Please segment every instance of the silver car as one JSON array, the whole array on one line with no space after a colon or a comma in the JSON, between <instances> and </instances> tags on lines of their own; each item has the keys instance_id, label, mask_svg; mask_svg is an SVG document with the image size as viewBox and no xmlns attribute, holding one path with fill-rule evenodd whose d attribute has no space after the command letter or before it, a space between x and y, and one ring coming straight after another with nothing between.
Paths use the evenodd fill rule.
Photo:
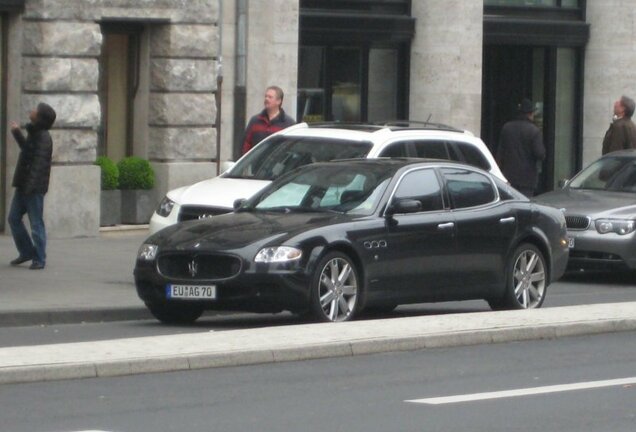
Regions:
<instances>
[{"instance_id":1,"label":"silver car","mask_svg":"<svg viewBox=\"0 0 636 432\"><path fill-rule=\"evenodd\" d=\"M579 269L620 270L636 270L636 150L627 150L610 153L600 158L581 171L560 190L534 197L536 201L562 209L565 214L569 239L570 252L568 268L572 270Z\"/></svg>"}]
</instances>

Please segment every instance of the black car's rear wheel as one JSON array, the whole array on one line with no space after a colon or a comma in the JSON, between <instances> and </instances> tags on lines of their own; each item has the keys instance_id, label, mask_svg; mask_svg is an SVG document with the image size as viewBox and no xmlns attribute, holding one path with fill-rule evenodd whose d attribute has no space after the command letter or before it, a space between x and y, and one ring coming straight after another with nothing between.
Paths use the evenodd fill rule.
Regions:
<instances>
[{"instance_id":1,"label":"black car's rear wheel","mask_svg":"<svg viewBox=\"0 0 636 432\"><path fill-rule=\"evenodd\" d=\"M506 270L506 290L503 299L489 300L489 303L493 309L528 309L539 308L543 304L548 284L546 263L543 255L536 246L526 243L519 246L512 255Z\"/></svg>"},{"instance_id":2,"label":"black car's rear wheel","mask_svg":"<svg viewBox=\"0 0 636 432\"><path fill-rule=\"evenodd\" d=\"M340 252L330 252L321 259L312 278L311 295L311 308L314 317L323 322L337 322L350 320L358 313L361 293L361 282L355 265L349 256Z\"/></svg>"},{"instance_id":3,"label":"black car's rear wheel","mask_svg":"<svg viewBox=\"0 0 636 432\"><path fill-rule=\"evenodd\" d=\"M154 317L163 323L168 324L190 324L196 321L202 314L204 310L201 306L190 304L158 303L146 303L146 305Z\"/></svg>"}]
</instances>

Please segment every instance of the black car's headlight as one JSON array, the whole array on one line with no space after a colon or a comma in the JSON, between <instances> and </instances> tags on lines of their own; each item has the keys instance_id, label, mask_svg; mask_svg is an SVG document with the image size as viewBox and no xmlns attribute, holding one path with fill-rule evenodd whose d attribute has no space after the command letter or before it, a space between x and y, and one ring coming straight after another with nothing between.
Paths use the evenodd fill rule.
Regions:
<instances>
[{"instance_id":1,"label":"black car's headlight","mask_svg":"<svg viewBox=\"0 0 636 432\"><path fill-rule=\"evenodd\" d=\"M161 202L157 208L156 212L159 216L166 217L170 214L175 204L175 202L166 196Z\"/></svg>"},{"instance_id":2,"label":"black car's headlight","mask_svg":"<svg viewBox=\"0 0 636 432\"><path fill-rule=\"evenodd\" d=\"M255 256L254 261L258 263L265 263L284 262L296 260L301 258L302 254L301 250L297 248L286 246L281 246L277 247L270 247L261 249Z\"/></svg>"},{"instance_id":3,"label":"black car's headlight","mask_svg":"<svg viewBox=\"0 0 636 432\"><path fill-rule=\"evenodd\" d=\"M158 250L158 246L153 244L143 243L139 249L137 256L139 260L146 261L153 261L156 257Z\"/></svg>"},{"instance_id":4,"label":"black car's headlight","mask_svg":"<svg viewBox=\"0 0 636 432\"><path fill-rule=\"evenodd\" d=\"M634 220L622 219L600 219L595 221L595 226L597 231L601 234L611 233L615 233L620 235L624 235L628 234L632 232L636 229L636 223Z\"/></svg>"}]
</instances>

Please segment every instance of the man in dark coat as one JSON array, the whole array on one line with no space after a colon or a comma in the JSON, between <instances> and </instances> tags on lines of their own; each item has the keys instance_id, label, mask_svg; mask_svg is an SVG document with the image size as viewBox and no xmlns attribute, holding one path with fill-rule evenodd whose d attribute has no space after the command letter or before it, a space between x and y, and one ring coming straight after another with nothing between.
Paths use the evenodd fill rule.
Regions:
<instances>
[{"instance_id":1,"label":"man in dark coat","mask_svg":"<svg viewBox=\"0 0 636 432\"><path fill-rule=\"evenodd\" d=\"M602 155L619 150L636 148L636 126L631 119L636 107L634 100L626 96L623 96L614 103L614 114L613 121L607 131L603 140L602 149Z\"/></svg>"},{"instance_id":2,"label":"man in dark coat","mask_svg":"<svg viewBox=\"0 0 636 432\"><path fill-rule=\"evenodd\" d=\"M29 115L30 123L26 124L27 138L24 137L17 123L11 122L11 131L20 148L20 152L12 184L15 189L8 220L19 255L10 265L18 265L28 261L33 261L29 269L44 269L46 261L46 233L43 218L43 211L44 197L48 190L52 157L52 141L49 131L56 118L56 114L52 107L44 103L40 103ZM27 213L32 231L30 236L23 222L23 217Z\"/></svg>"},{"instance_id":3,"label":"man in dark coat","mask_svg":"<svg viewBox=\"0 0 636 432\"><path fill-rule=\"evenodd\" d=\"M531 101L524 98L518 108L518 117L504 124L500 135L497 156L497 161L504 175L513 187L529 197L534 195L538 179L537 162L545 159L546 152L542 139L542 134L539 128L533 123L535 110Z\"/></svg>"},{"instance_id":4,"label":"man in dark coat","mask_svg":"<svg viewBox=\"0 0 636 432\"><path fill-rule=\"evenodd\" d=\"M296 123L295 120L287 115L282 108L284 94L281 88L276 86L271 86L266 89L264 103L264 109L258 114L253 116L248 123L245 131L241 154L245 154L254 146L268 136Z\"/></svg>"}]
</instances>

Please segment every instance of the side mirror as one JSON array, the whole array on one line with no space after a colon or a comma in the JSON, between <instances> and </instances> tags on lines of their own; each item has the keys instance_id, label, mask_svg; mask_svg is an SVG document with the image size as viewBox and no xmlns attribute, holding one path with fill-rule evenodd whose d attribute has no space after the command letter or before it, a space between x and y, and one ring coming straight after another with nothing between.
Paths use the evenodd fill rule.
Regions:
<instances>
[{"instance_id":1,"label":"side mirror","mask_svg":"<svg viewBox=\"0 0 636 432\"><path fill-rule=\"evenodd\" d=\"M233 203L233 208L235 211L239 209L246 201L246 199L242 198L238 199L236 199Z\"/></svg>"},{"instance_id":2,"label":"side mirror","mask_svg":"<svg viewBox=\"0 0 636 432\"><path fill-rule=\"evenodd\" d=\"M420 201L411 199L398 199L388 206L386 213L387 216L391 216L395 214L400 214L413 213L421 211L422 205Z\"/></svg>"},{"instance_id":3,"label":"side mirror","mask_svg":"<svg viewBox=\"0 0 636 432\"><path fill-rule=\"evenodd\" d=\"M235 162L233 161L222 161L220 165L220 174L230 170L235 164Z\"/></svg>"},{"instance_id":4,"label":"side mirror","mask_svg":"<svg viewBox=\"0 0 636 432\"><path fill-rule=\"evenodd\" d=\"M569 183L569 179L560 179L558 182L558 187L562 189L563 188Z\"/></svg>"}]
</instances>

